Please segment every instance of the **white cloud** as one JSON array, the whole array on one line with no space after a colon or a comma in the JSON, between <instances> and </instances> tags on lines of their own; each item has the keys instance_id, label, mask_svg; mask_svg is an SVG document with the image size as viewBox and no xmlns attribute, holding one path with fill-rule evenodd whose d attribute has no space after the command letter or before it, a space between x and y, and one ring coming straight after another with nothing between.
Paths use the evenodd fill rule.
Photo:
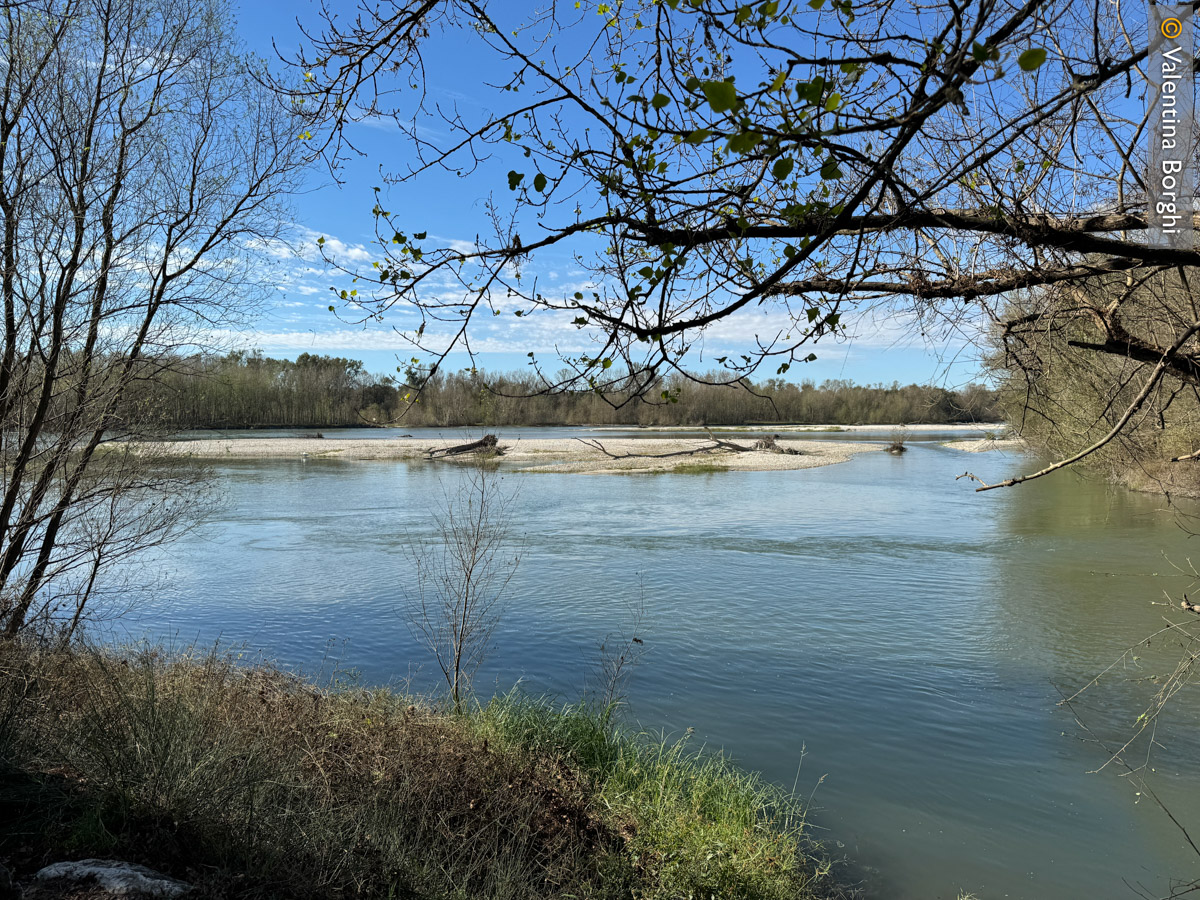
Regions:
<instances>
[{"instance_id":1,"label":"white cloud","mask_svg":"<svg viewBox=\"0 0 1200 900\"><path fill-rule=\"evenodd\" d=\"M318 299L334 285L350 287L345 274L323 266L317 240L324 236L323 251L348 268L367 267L376 256L366 244L350 242L297 224L291 242L262 243L259 251L279 263L278 290L299 300L280 300L255 332L225 336L241 346L258 346L268 352L307 351L346 353L373 351L413 351L413 344L394 329L415 329L421 317L409 304L397 304L381 322L363 328L337 320ZM470 346L477 353L576 353L595 349L598 333L572 325L575 313L568 311L539 311L518 318L513 312L530 310L526 300L497 291L491 299L492 309L481 306L469 328ZM957 332L942 323L925 323L911 310L898 303L842 313L849 340L826 338L813 345L816 352L871 353L885 349L914 349L937 355L962 353L978 323L969 323ZM779 302L742 310L698 335L697 348L706 360L712 356L753 352L760 342L798 340L809 321L801 308L797 324ZM603 287L578 268L560 265L547 267L539 276L554 285L547 293L556 299L569 298L577 291L587 296ZM435 273L422 285L422 297L447 302L466 301L462 284L449 272ZM456 334L452 323L429 322L421 343L434 352L443 350ZM434 236L431 241L459 252L475 251L474 241ZM539 273L535 263L525 267L522 282L528 286ZM348 316L355 313L343 301L329 300ZM366 297L370 289L360 282L356 287Z\"/></svg>"}]
</instances>

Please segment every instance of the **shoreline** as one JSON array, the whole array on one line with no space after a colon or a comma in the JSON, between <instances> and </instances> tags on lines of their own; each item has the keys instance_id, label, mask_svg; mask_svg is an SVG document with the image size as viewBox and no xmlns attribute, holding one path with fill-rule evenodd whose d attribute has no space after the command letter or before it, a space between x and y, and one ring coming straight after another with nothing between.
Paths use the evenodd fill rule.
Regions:
<instances>
[{"instance_id":1,"label":"shoreline","mask_svg":"<svg viewBox=\"0 0 1200 900\"><path fill-rule=\"evenodd\" d=\"M784 453L752 450L743 452L719 445L707 437L693 436L698 427L674 426L644 430L659 437L504 438L503 429L495 429L504 453L496 461L514 471L537 473L610 474L706 474L723 471L768 471L808 469L845 462L860 454L885 450L883 443L855 440L855 434L876 434L894 426L791 426L772 427L728 426L709 429L714 438L747 447L758 437L775 434ZM427 461L431 452L467 442L467 438L440 434L435 437L396 436L388 438L262 437L234 437L163 441L141 445L148 454L208 461L239 459L322 459ZM984 437L995 426L975 425L962 426L920 425L906 427L909 437L955 429L968 432L960 440L939 442L942 446L965 452L1006 451L1021 452L1027 448L1020 439L991 440ZM805 439L805 433L830 433L836 427L846 438ZM629 429L621 426L588 427L592 433L603 430L626 435ZM449 457L441 461L464 462L469 457Z\"/></svg>"},{"instance_id":2,"label":"shoreline","mask_svg":"<svg viewBox=\"0 0 1200 900\"><path fill-rule=\"evenodd\" d=\"M504 453L497 461L517 471L601 474L667 473L671 472L760 471L805 469L844 462L863 452L882 452L882 445L850 441L808 441L787 437L780 439L780 445L796 453L777 453L766 451L735 452L700 438L621 438L586 442L570 438L500 440ZM164 442L144 446L164 456L202 460L272 459L426 460L430 451L456 445L457 441L431 441L423 438L367 439L293 438L234 438Z\"/></svg>"},{"instance_id":3,"label":"shoreline","mask_svg":"<svg viewBox=\"0 0 1200 900\"><path fill-rule=\"evenodd\" d=\"M942 446L961 452L978 453L995 451L1002 452L1024 453L1030 450L1028 443L1022 438L994 438L966 439L942 442Z\"/></svg>"},{"instance_id":4,"label":"shoreline","mask_svg":"<svg viewBox=\"0 0 1200 900\"><path fill-rule=\"evenodd\" d=\"M0 795L7 816L0 818L0 873L29 886L28 898L85 897L83 892L43 889L37 875L50 860L88 858L131 860L190 883L199 897L250 900L273 896L320 900L331 897L648 897L718 896L825 900L853 896L831 872L835 864L810 834L802 799L711 752L632 730L605 709L558 704L512 692L474 697L459 710L448 700L331 679L320 684L262 661L248 665L231 649L171 651L158 646L47 649L30 643L0 645L0 707L11 711L5 733L15 737ZM171 747L170 764L155 755L128 751L150 739Z\"/></svg>"},{"instance_id":5,"label":"shoreline","mask_svg":"<svg viewBox=\"0 0 1200 900\"><path fill-rule=\"evenodd\" d=\"M766 433L844 433L867 432L874 433L904 429L908 434L947 431L997 431L1007 428L1006 422L994 423L896 424L772 423L696 425L661 425L572 423L568 424L506 424L412 425L401 423L386 425L377 424L317 425L264 425L244 427L199 427L182 429L176 433L201 433L217 435L252 435L259 432L288 431L296 433L343 430L367 432L407 431L411 430L454 433L492 432L502 436L505 430L533 431L571 429L583 431L602 431L652 433L701 432L709 429L714 433L739 432Z\"/></svg>"}]
</instances>

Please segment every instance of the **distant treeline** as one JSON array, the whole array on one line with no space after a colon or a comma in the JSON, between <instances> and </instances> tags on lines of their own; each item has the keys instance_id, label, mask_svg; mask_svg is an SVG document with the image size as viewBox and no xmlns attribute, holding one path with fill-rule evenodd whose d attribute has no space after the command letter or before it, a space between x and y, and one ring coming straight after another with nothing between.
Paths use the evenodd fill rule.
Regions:
<instances>
[{"instance_id":1,"label":"distant treeline","mask_svg":"<svg viewBox=\"0 0 1200 900\"><path fill-rule=\"evenodd\" d=\"M142 424L153 422L168 429L278 427L300 428L398 424L406 426L569 425L611 425L862 424L995 422L1000 419L994 391L977 383L958 390L916 385L857 385L847 380L793 383L774 378L747 389L699 385L680 378L665 379L661 388L679 399L668 403L631 403L617 409L591 392L529 396L540 388L534 375L522 373L491 375L469 370L433 376L414 405L404 401L412 390L393 378L371 375L358 360L303 354L294 361L273 359L254 352L183 358L142 389L128 415Z\"/></svg>"}]
</instances>

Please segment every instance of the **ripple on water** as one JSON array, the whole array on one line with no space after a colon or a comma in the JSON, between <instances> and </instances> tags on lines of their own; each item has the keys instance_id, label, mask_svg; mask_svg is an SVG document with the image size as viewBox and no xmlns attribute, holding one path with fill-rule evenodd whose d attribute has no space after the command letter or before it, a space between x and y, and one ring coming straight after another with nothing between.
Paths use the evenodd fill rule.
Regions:
<instances>
[{"instance_id":1,"label":"ripple on water","mask_svg":"<svg viewBox=\"0 0 1200 900\"><path fill-rule=\"evenodd\" d=\"M1193 875L1195 864L1162 814L1137 798L1128 779L1087 774L1105 759L1056 701L1110 663L1122 649L1160 626L1162 592L1182 587L1163 555L1182 563L1192 548L1159 501L1061 475L1009 492L978 494L954 478L967 467L991 481L1027 468L1021 457L972 457L916 443L903 458L868 453L845 464L802 471L642 477L527 475L512 478L525 555L491 656L478 675L481 686L505 688L521 678L529 690L577 697L600 642L617 627L628 600L645 595L647 650L630 686L631 710L646 727L678 733L691 726L700 740L806 795L822 776L813 819L869 874L870 893L898 900L951 896L960 888L987 897L1065 898L1121 896L1124 878L1163 888L1166 877ZM219 466L226 502L219 518L154 561L168 587L125 624L133 631L250 643L289 663L314 668L332 651L375 683L410 677L420 689L436 685L435 675L398 611L414 580L404 536L431 534L428 512L455 471L395 462L249 461ZM1155 777L1177 814L1200 826L1198 715L1178 704L1163 723ZM1107 740L1125 735L1155 687L1120 674L1085 696L1079 712ZM1173 649L1148 650L1136 678L1169 665Z\"/></svg>"}]
</instances>

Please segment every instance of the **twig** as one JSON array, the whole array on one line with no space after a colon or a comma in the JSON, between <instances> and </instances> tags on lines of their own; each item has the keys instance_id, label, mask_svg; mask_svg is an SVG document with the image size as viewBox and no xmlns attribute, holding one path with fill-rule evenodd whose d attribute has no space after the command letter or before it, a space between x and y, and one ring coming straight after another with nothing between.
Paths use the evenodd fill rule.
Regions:
<instances>
[{"instance_id":1,"label":"twig","mask_svg":"<svg viewBox=\"0 0 1200 900\"><path fill-rule=\"evenodd\" d=\"M1193 840L1188 831L1138 773L1121 755L1121 750L1113 753L1102 739L1097 736L1093 730L1082 721L1073 706L1071 700L1065 697L1059 704L1066 706L1071 712L1076 722L1105 752L1110 754L1110 761L1114 761L1126 770L1126 772L1142 790L1145 795L1150 797L1158 807L1162 810L1181 833L1188 844L1196 854L1200 857L1200 849Z\"/></svg>"}]
</instances>

